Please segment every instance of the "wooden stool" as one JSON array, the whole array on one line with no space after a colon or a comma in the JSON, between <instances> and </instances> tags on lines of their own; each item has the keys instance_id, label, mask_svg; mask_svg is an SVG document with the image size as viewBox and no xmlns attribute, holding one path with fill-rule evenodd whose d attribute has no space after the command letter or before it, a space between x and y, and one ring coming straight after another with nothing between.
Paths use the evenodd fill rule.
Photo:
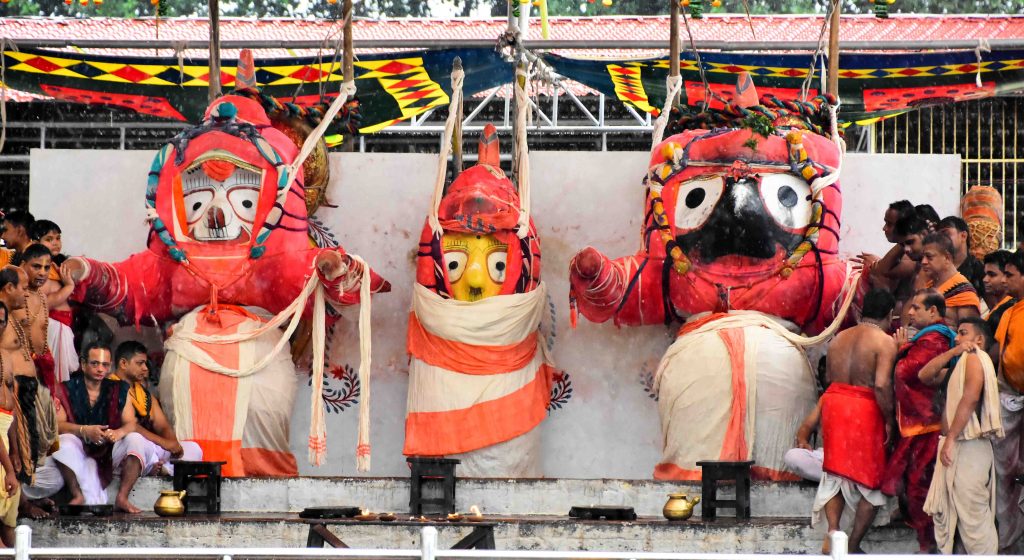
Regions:
<instances>
[{"instance_id":1,"label":"wooden stool","mask_svg":"<svg viewBox=\"0 0 1024 560\"><path fill-rule=\"evenodd\" d=\"M423 515L425 506L440 506L440 511L431 511L428 513L440 513L444 514L455 513L455 474L456 466L461 461L457 459L449 459L433 457L408 457L407 460L411 468L410 485L410 515ZM424 498L422 491L425 482L442 483L442 498Z\"/></svg>"},{"instance_id":2,"label":"wooden stool","mask_svg":"<svg viewBox=\"0 0 1024 560\"><path fill-rule=\"evenodd\" d=\"M747 519L751 518L750 503L750 468L754 461L712 461L698 461L697 465L702 468L702 518L706 520L716 519L716 509L722 507L735 509L735 517L739 519ZM717 499L718 483L722 481L735 481L736 499L728 500Z\"/></svg>"},{"instance_id":3,"label":"wooden stool","mask_svg":"<svg viewBox=\"0 0 1024 560\"><path fill-rule=\"evenodd\" d=\"M186 494L183 500L186 513L200 512L210 514L219 514L221 510L221 466L227 463L223 461L171 461L174 466L173 485L175 491L185 490Z\"/></svg>"}]
</instances>

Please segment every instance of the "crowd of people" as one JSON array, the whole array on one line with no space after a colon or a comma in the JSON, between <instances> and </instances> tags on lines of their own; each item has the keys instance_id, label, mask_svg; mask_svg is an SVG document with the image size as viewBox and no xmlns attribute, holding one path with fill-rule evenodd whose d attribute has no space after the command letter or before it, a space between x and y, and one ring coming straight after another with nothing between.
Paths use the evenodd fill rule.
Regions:
<instances>
[{"instance_id":1,"label":"crowd of people","mask_svg":"<svg viewBox=\"0 0 1024 560\"><path fill-rule=\"evenodd\" d=\"M75 326L77 309L68 304L76 285L63 257L60 226L50 220L36 220L26 211L14 211L0 216L4 246L0 251L0 441L3 488L0 492L0 536L5 546L13 546L14 529L18 516L37 518L55 515L54 496L72 505L108 504L107 488L116 474L120 479L114 500L115 509L130 513L141 512L128 498L139 476L173 473L172 459L201 460L203 452L196 443L178 440L150 385L151 362L146 347L137 341L124 341L112 350L109 336L92 336Z\"/></svg>"},{"instance_id":2,"label":"crowd of people","mask_svg":"<svg viewBox=\"0 0 1024 560\"><path fill-rule=\"evenodd\" d=\"M856 260L862 271L863 302L858 324L840 332L829 344L825 361L824 395L796 433L797 446L786 455L787 464L806 478L819 482L811 519L816 524L826 524L829 533L839 530L844 510L853 510L850 549L857 552L872 523L898 511L915 532L921 553L1020 554L1024 524L1019 477L1022 462L1021 433L1024 399L1024 251L997 250L979 257L972 254L967 223L958 216L940 218L930 206L893 201L885 213L883 231L892 248L883 256L861 254ZM816 430L821 446L811 445Z\"/></svg>"},{"instance_id":3,"label":"crowd of people","mask_svg":"<svg viewBox=\"0 0 1024 560\"><path fill-rule=\"evenodd\" d=\"M898 507L923 552L1017 553L1023 545L1024 516L1019 475L1024 464L1021 442L1024 415L1024 252L998 250L978 258L971 253L967 223L956 215L941 219L929 205L916 206L905 200L892 203L885 214L883 231L892 248L883 256L864 254L855 259L862 271L863 296L857 323L836 335L827 348L824 393L797 433L797 445L785 458L792 469L819 483L812 519L836 532L846 509L853 509L850 549L857 551L873 522ZM121 342L114 351L103 337L89 337L74 325L77 309L68 304L76 285L63 260L59 225L16 210L2 217L0 260L0 476L0 538L11 547L17 516L43 517L54 514L53 497L62 491L69 504L107 504L107 486L119 475L114 507L125 512L139 512L128 496L140 476L171 473L173 459L200 460L203 452L194 442L178 441L150 386L151 364L146 347L137 341ZM811 445L817 431L821 446Z\"/></svg>"}]
</instances>

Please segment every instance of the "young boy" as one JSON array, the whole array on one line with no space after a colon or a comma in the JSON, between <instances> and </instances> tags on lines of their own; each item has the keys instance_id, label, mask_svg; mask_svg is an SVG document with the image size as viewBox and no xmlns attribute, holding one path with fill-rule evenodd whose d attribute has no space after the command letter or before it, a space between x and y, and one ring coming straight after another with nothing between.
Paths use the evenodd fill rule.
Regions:
<instances>
[{"instance_id":1,"label":"young boy","mask_svg":"<svg viewBox=\"0 0 1024 560\"><path fill-rule=\"evenodd\" d=\"M30 228L30 235L34 242L44 245L51 251L51 265L48 278L41 290L46 294L50 320L48 326L48 345L52 352L55 364L54 371L58 383L70 379L70 374L78 368L78 361L72 329L73 312L68 300L75 287L71 275L62 273L60 265L67 258L61 254L62 246L62 232L57 224L49 220L36 220Z\"/></svg>"}]
</instances>

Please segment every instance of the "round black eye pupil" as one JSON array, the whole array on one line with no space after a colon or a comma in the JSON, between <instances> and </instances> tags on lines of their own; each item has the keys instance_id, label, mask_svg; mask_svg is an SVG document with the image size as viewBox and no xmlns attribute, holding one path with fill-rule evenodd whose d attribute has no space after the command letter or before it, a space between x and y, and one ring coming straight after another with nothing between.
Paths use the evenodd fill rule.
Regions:
<instances>
[{"instance_id":1,"label":"round black eye pupil","mask_svg":"<svg viewBox=\"0 0 1024 560\"><path fill-rule=\"evenodd\" d=\"M702 188L696 188L688 193L685 198L685 203L688 208L692 209L696 208L702 204L706 197L706 191Z\"/></svg>"},{"instance_id":2,"label":"round black eye pupil","mask_svg":"<svg viewBox=\"0 0 1024 560\"><path fill-rule=\"evenodd\" d=\"M202 205L200 202L196 202L193 206L192 208L193 210L194 211L198 210L201 206Z\"/></svg>"},{"instance_id":3,"label":"round black eye pupil","mask_svg":"<svg viewBox=\"0 0 1024 560\"><path fill-rule=\"evenodd\" d=\"M791 208L797 204L798 200L798 195L790 186L783 186L778 192L778 198L780 202L784 207Z\"/></svg>"},{"instance_id":4,"label":"round black eye pupil","mask_svg":"<svg viewBox=\"0 0 1024 560\"><path fill-rule=\"evenodd\" d=\"M243 207L248 209L252 208L253 204L254 203L250 200L246 200L241 203Z\"/></svg>"},{"instance_id":5,"label":"round black eye pupil","mask_svg":"<svg viewBox=\"0 0 1024 560\"><path fill-rule=\"evenodd\" d=\"M448 269L453 271L457 269L458 268L458 264L456 261L452 261L448 263Z\"/></svg>"},{"instance_id":6,"label":"round black eye pupil","mask_svg":"<svg viewBox=\"0 0 1024 560\"><path fill-rule=\"evenodd\" d=\"M496 270L500 272L505 270L505 266L506 266L504 262L499 262L495 264L495 266Z\"/></svg>"}]
</instances>

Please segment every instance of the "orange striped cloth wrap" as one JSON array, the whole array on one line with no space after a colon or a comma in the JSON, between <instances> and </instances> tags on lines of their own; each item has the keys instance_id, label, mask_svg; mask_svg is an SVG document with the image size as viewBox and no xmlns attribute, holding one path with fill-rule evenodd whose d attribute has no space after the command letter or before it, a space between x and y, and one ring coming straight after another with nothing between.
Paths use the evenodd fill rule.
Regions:
<instances>
[{"instance_id":1,"label":"orange striped cloth wrap","mask_svg":"<svg viewBox=\"0 0 1024 560\"><path fill-rule=\"evenodd\" d=\"M541 337L540 328L546 307L546 289L543 282L529 292L496 296L472 302L443 298L417 282L414 288L407 340L410 363L404 454L408 456L443 456L471 452L513 440L533 430L545 417L550 397L552 370ZM506 476L518 473L492 472L490 476Z\"/></svg>"},{"instance_id":2,"label":"orange striped cloth wrap","mask_svg":"<svg viewBox=\"0 0 1024 560\"><path fill-rule=\"evenodd\" d=\"M967 278L960 273L956 273L936 289L944 296L947 308L954 307L974 307L980 309L980 299L976 291ZM929 287L934 284L929 283Z\"/></svg>"}]
</instances>

